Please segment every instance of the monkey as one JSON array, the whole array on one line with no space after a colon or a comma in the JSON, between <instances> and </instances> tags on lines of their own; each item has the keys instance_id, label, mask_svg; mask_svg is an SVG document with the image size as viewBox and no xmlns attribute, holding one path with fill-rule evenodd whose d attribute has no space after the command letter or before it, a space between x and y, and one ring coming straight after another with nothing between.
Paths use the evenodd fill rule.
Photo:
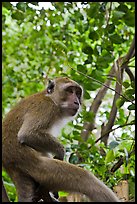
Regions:
<instances>
[{"instance_id":1,"label":"monkey","mask_svg":"<svg viewBox=\"0 0 137 204\"><path fill-rule=\"evenodd\" d=\"M83 99L83 88L78 83L67 77L57 77L49 82L47 88L43 91L34 94L23 99L13 107L5 117L3 121L2 128L3 139L2 140L2 163L5 170L11 178L16 188L19 202L33 202L37 189L42 186L48 196L48 192L57 192L63 190L63 191L76 192L87 195L92 201L99 202L117 202L119 201L116 195L101 181L90 172L73 164L63 161L65 152L63 145L59 141L57 137L65 124L74 119L80 111Z\"/></svg>"}]
</instances>

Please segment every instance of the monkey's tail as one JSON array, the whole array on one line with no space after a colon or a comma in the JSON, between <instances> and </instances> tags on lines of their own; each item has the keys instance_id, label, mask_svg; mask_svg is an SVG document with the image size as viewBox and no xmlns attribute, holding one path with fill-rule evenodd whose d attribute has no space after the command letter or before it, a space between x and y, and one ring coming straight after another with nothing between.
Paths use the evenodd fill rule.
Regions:
<instances>
[{"instance_id":1,"label":"monkey's tail","mask_svg":"<svg viewBox=\"0 0 137 204\"><path fill-rule=\"evenodd\" d=\"M98 179L91 173L88 172L88 171L67 162L54 159L52 159L44 157L40 157L40 159L35 169L32 169L31 172L32 177L36 179L36 181L44 185L46 185L49 191L60 191L60 190L72 192L78 192L87 195L92 201L101 202L117 202L119 201L115 194L102 182Z\"/></svg>"}]
</instances>

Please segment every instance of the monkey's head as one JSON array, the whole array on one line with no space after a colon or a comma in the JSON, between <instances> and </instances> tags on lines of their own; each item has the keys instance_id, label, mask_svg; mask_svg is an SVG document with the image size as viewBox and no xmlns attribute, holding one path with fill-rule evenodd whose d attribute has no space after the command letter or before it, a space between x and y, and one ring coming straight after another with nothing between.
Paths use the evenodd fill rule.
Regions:
<instances>
[{"instance_id":1,"label":"monkey's head","mask_svg":"<svg viewBox=\"0 0 137 204\"><path fill-rule=\"evenodd\" d=\"M77 114L81 106L83 95L83 90L81 86L76 82L66 77L61 77L59 78L55 78L52 82L50 79L47 89L47 95L51 97L55 104L60 108L61 112L64 116L73 116Z\"/></svg>"}]
</instances>

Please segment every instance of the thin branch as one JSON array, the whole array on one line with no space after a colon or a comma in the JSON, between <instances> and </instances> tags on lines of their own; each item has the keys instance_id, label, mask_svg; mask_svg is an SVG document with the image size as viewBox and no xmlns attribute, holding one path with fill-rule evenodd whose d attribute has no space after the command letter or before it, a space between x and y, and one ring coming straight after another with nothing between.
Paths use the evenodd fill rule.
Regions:
<instances>
[{"instance_id":1,"label":"thin branch","mask_svg":"<svg viewBox=\"0 0 137 204\"><path fill-rule=\"evenodd\" d=\"M135 57L134 55L133 58L130 59L129 62L130 63L134 61L135 60L134 56Z\"/></svg>"},{"instance_id":2,"label":"thin branch","mask_svg":"<svg viewBox=\"0 0 137 204\"><path fill-rule=\"evenodd\" d=\"M135 53L135 35L134 37L131 44L130 48L128 52L124 58L125 58L125 60L124 64L128 64L126 63L129 62L130 59L134 57Z\"/></svg>"},{"instance_id":3,"label":"thin branch","mask_svg":"<svg viewBox=\"0 0 137 204\"><path fill-rule=\"evenodd\" d=\"M131 114L131 112L129 110L128 116L126 118L126 122L124 123L128 123L129 118Z\"/></svg>"},{"instance_id":4,"label":"thin branch","mask_svg":"<svg viewBox=\"0 0 137 204\"><path fill-rule=\"evenodd\" d=\"M130 66L125 66L125 70L127 74L128 74L131 81L132 83L132 81L135 82L135 78L129 67Z\"/></svg>"},{"instance_id":5,"label":"thin branch","mask_svg":"<svg viewBox=\"0 0 137 204\"><path fill-rule=\"evenodd\" d=\"M104 84L107 86L102 86L98 92L91 106L90 111L96 113L97 113L97 111L100 105L101 101L104 97L106 93L106 90L107 92L109 85L110 87L111 79L110 77L109 80L108 78ZM111 69L109 74L111 75L114 74L114 69L115 71L114 66L114 64Z\"/></svg>"},{"instance_id":6,"label":"thin branch","mask_svg":"<svg viewBox=\"0 0 137 204\"><path fill-rule=\"evenodd\" d=\"M104 97L108 89L106 86L102 86L98 92L92 103L91 107L90 108L90 112L94 114L91 122L85 122L83 126L83 129L81 133L81 137L82 137L84 141L86 141L88 137L90 130L91 132L94 128L95 130L95 118L98 110L102 102L102 100ZM105 83L105 85L110 86L111 79L107 79ZM112 67L109 74L112 75L114 72L114 66L112 66Z\"/></svg>"},{"instance_id":7,"label":"thin branch","mask_svg":"<svg viewBox=\"0 0 137 204\"><path fill-rule=\"evenodd\" d=\"M64 51L62 51L62 54L66 56L67 62L68 67L74 71L80 74L81 75L82 75L87 78L92 79L94 81L95 81L100 84L115 92L125 99L125 100L130 102L134 105L136 104L131 100L123 95L118 93L116 90L103 83L100 81L99 81L96 79L83 73L80 71L76 70L70 66L68 62L68 58ZM134 38L129 49L128 53L126 54L124 58L126 59L123 61L122 67L123 65L124 67L124 65L129 63L134 56L135 54L135 35Z\"/></svg>"},{"instance_id":8,"label":"thin branch","mask_svg":"<svg viewBox=\"0 0 137 204\"><path fill-rule=\"evenodd\" d=\"M135 68L135 65L131 66L133 65L128 65L129 69L130 67L133 68L131 67Z\"/></svg>"},{"instance_id":9,"label":"thin branch","mask_svg":"<svg viewBox=\"0 0 137 204\"><path fill-rule=\"evenodd\" d=\"M104 137L107 135L105 134L109 134L109 133L114 131L120 128L122 128L126 126L133 125L135 124L132 122L130 123L128 123L124 124L112 129L110 129L104 134L95 141L95 143L96 143ZM91 147L90 146L90 148L91 148Z\"/></svg>"},{"instance_id":10,"label":"thin branch","mask_svg":"<svg viewBox=\"0 0 137 204\"><path fill-rule=\"evenodd\" d=\"M99 81L96 79L83 73L80 71L76 70L73 68L69 66L72 70L80 74L81 75L82 75L87 78L92 79L94 81L95 81L100 84L104 86L118 94L125 99L125 100L130 102L134 105L136 104L131 100L123 95L119 93L114 89L105 84L100 81Z\"/></svg>"},{"instance_id":11,"label":"thin branch","mask_svg":"<svg viewBox=\"0 0 137 204\"><path fill-rule=\"evenodd\" d=\"M113 173L118 169L119 169L122 164L124 164L124 162L126 158L126 156L121 156L117 163L115 164L114 165L111 169L112 174ZM134 146L133 150L128 153L128 158L132 157L130 156L135 152L135 148Z\"/></svg>"},{"instance_id":12,"label":"thin branch","mask_svg":"<svg viewBox=\"0 0 137 204\"><path fill-rule=\"evenodd\" d=\"M116 90L113 100L112 107L110 112L109 119L106 125L102 125L101 128L102 128L101 131L101 136L105 134L105 137L102 138L102 140L107 146L108 136L109 138L109 133L107 134L105 133L109 131L108 130L112 129L112 127L113 127L117 112L117 108L116 103L117 99L121 96L118 95L121 93L122 89L123 72L123 68L122 70L119 64L120 64L122 60L121 58L117 60L114 64L114 65L116 72L116 77L117 79L115 89ZM118 93L118 94L116 93L117 91Z\"/></svg>"}]
</instances>

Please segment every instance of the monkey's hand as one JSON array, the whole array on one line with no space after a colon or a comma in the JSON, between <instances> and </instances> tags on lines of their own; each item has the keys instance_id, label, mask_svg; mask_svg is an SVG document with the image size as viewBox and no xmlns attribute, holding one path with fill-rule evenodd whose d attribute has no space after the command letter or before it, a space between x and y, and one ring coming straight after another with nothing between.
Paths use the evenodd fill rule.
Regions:
<instances>
[{"instance_id":1,"label":"monkey's hand","mask_svg":"<svg viewBox=\"0 0 137 204\"><path fill-rule=\"evenodd\" d=\"M63 160L64 159L65 151L64 147L61 145L60 146L56 151L56 156L55 154L54 159Z\"/></svg>"}]
</instances>

